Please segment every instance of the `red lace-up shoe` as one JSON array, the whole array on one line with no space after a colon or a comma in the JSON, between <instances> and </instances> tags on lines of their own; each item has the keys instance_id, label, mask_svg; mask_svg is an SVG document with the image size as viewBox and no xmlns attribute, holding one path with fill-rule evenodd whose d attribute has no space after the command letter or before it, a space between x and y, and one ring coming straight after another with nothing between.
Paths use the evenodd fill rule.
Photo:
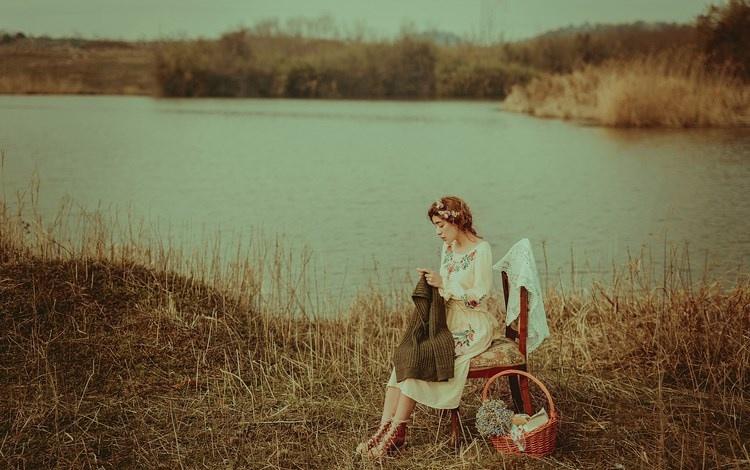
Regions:
<instances>
[{"instance_id":1,"label":"red lace-up shoe","mask_svg":"<svg viewBox=\"0 0 750 470\"><path fill-rule=\"evenodd\" d=\"M381 438L386 432L389 428L391 424L391 420L389 419L380 424L379 428L376 430L375 434L366 441L359 444L356 449L356 454L361 455L365 455L374 447L378 444Z\"/></svg>"},{"instance_id":2,"label":"red lace-up shoe","mask_svg":"<svg viewBox=\"0 0 750 470\"><path fill-rule=\"evenodd\" d=\"M368 457L374 459L378 459L395 454L405 448L407 444L406 438L407 422L405 421L397 422L393 421L391 424L386 433L382 435L378 443L367 452Z\"/></svg>"}]
</instances>

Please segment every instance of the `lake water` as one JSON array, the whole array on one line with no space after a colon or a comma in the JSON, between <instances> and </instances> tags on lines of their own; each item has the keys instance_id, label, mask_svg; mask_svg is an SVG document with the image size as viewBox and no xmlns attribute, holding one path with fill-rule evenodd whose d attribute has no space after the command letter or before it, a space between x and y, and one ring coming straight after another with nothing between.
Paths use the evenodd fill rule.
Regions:
<instances>
[{"instance_id":1,"label":"lake water","mask_svg":"<svg viewBox=\"0 0 750 470\"><path fill-rule=\"evenodd\" d=\"M493 102L395 102L226 99L168 100L129 97L1 96L0 101L0 146L6 153L3 180L8 203L18 189L27 189L35 169L40 177L40 208L51 215L66 195L82 206L135 214L172 226L177 239L189 245L200 230L247 235L258 229L283 236L291 247L310 247L317 270L325 271L326 288L345 298L367 283L413 287L416 266L438 268L440 243L426 215L429 204L441 195L456 194L472 206L477 232L491 243L496 261L521 237L531 239L544 282L559 282L569 276L572 257L579 275L609 280L613 262L620 267L630 254L650 250L657 264L662 259L665 246L688 247L698 276L708 259L708 276L731 280L739 272L747 272L750 249L750 130L615 130L505 113Z\"/></svg>"}]
</instances>

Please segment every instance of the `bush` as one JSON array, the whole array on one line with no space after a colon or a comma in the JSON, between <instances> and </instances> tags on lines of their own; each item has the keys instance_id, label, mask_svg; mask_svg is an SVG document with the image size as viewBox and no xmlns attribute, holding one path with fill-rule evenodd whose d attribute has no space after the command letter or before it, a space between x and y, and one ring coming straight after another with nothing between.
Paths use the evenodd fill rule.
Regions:
<instances>
[{"instance_id":1,"label":"bush","mask_svg":"<svg viewBox=\"0 0 750 470\"><path fill-rule=\"evenodd\" d=\"M386 87L388 96L400 98L430 98L435 96L436 86L436 80L435 69L437 58L435 47L432 43L413 39L406 36L394 45L394 53L387 62L389 70Z\"/></svg>"},{"instance_id":2,"label":"bush","mask_svg":"<svg viewBox=\"0 0 750 470\"><path fill-rule=\"evenodd\" d=\"M442 97L477 98L497 98L502 99L506 97L512 87L517 84L524 84L532 78L533 74L530 70L517 65L505 65L495 64L491 65L471 64L456 64L456 66L439 71L438 95Z\"/></svg>"},{"instance_id":3,"label":"bush","mask_svg":"<svg viewBox=\"0 0 750 470\"><path fill-rule=\"evenodd\" d=\"M285 91L285 96L293 98L309 98L318 97L318 92L317 88L319 83L319 76L315 68L308 64L301 64L293 67L287 75Z\"/></svg>"},{"instance_id":4,"label":"bush","mask_svg":"<svg viewBox=\"0 0 750 470\"><path fill-rule=\"evenodd\" d=\"M598 64L610 59L626 59L680 47L690 46L696 43L695 27L689 25L635 22L631 24L611 25L586 25L578 27L571 27L549 32L525 41L505 44L502 48L502 55L505 61L518 63L530 68L552 73L568 73L587 64Z\"/></svg>"},{"instance_id":5,"label":"bush","mask_svg":"<svg viewBox=\"0 0 750 470\"><path fill-rule=\"evenodd\" d=\"M697 22L697 28L701 37L703 47L712 64L719 67L727 67L737 75L745 79L750 79L750 0L730 0L723 6L711 6L705 14L698 17Z\"/></svg>"}]
</instances>

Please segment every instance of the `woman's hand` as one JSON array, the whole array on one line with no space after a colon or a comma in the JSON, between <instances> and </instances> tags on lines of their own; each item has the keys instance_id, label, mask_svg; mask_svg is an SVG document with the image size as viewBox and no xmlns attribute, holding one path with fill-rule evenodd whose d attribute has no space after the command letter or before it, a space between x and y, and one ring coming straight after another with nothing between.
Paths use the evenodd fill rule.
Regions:
<instances>
[{"instance_id":1,"label":"woman's hand","mask_svg":"<svg viewBox=\"0 0 750 470\"><path fill-rule=\"evenodd\" d=\"M443 286L442 278L439 273L428 269L422 268L417 268L417 271L425 275L428 285L439 288Z\"/></svg>"}]
</instances>

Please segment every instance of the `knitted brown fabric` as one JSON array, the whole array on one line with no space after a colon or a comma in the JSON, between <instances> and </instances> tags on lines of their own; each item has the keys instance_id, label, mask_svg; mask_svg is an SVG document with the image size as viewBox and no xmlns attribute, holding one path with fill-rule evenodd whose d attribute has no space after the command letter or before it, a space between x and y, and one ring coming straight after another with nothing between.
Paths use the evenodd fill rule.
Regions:
<instances>
[{"instance_id":1,"label":"knitted brown fabric","mask_svg":"<svg viewBox=\"0 0 750 470\"><path fill-rule=\"evenodd\" d=\"M444 299L440 296L437 288L428 285L424 275L422 273L412 295L415 308L402 340L396 349L393 359L396 375L396 380L400 382L407 378L419 379L429 381L444 381L453 377L455 347L453 337L446 324L446 312Z\"/></svg>"}]
</instances>

